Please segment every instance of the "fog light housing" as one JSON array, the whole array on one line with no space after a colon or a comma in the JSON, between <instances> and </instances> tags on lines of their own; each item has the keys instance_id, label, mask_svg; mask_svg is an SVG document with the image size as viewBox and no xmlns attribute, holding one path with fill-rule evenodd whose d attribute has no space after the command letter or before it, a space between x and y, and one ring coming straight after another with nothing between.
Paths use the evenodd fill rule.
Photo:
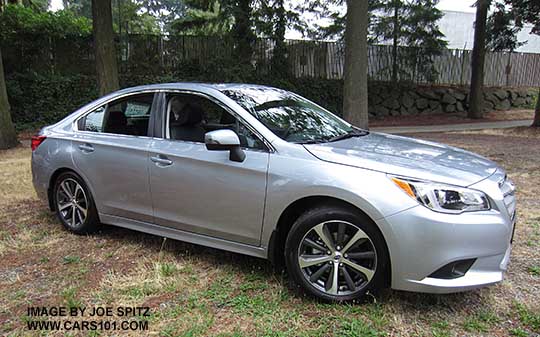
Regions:
<instances>
[{"instance_id":1,"label":"fog light housing","mask_svg":"<svg viewBox=\"0 0 540 337\"><path fill-rule=\"evenodd\" d=\"M476 258L470 259L455 261L448 264L440 268L436 271L429 275L430 278L447 279L455 279L464 276L465 274L470 268L476 260Z\"/></svg>"}]
</instances>

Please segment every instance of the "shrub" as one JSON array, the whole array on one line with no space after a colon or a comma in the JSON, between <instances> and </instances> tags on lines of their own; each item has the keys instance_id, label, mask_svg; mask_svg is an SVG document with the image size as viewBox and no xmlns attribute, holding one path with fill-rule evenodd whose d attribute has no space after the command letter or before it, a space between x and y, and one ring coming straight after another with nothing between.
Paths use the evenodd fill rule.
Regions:
<instances>
[{"instance_id":1,"label":"shrub","mask_svg":"<svg viewBox=\"0 0 540 337\"><path fill-rule=\"evenodd\" d=\"M99 97L97 89L97 82L95 76L81 75L43 75L32 73L13 73L6 78L9 99L11 107L12 118L18 130L33 129L57 122L81 106ZM188 81L229 82L246 82L269 85L284 89L293 91L310 99L337 114L341 116L342 92L342 82L338 80L294 79L267 79L250 74L244 75L241 71L235 74L231 71L228 76L216 74L211 75L203 74L196 77L189 74L147 75L140 75L120 76L122 88L145 84Z\"/></svg>"}]
</instances>

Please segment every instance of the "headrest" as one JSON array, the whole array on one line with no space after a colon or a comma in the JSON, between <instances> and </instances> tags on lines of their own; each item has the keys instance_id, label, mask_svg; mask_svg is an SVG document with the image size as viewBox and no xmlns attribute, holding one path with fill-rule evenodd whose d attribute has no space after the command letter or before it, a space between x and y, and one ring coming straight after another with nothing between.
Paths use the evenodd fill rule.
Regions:
<instances>
[{"instance_id":1,"label":"headrest","mask_svg":"<svg viewBox=\"0 0 540 337\"><path fill-rule=\"evenodd\" d=\"M121 124L119 125L127 124L127 119L123 111L117 110L113 110L108 112L108 118L109 124Z\"/></svg>"},{"instance_id":2,"label":"headrest","mask_svg":"<svg viewBox=\"0 0 540 337\"><path fill-rule=\"evenodd\" d=\"M170 105L170 114L171 124L178 126L188 126L195 125L199 123L203 120L203 110L197 105L189 103L184 103L179 100L178 101L176 97L171 100Z\"/></svg>"},{"instance_id":3,"label":"headrest","mask_svg":"<svg viewBox=\"0 0 540 337\"><path fill-rule=\"evenodd\" d=\"M223 111L221 116L220 123L221 124L226 125L235 124L236 122L236 118L232 115L229 113L225 111Z\"/></svg>"}]
</instances>

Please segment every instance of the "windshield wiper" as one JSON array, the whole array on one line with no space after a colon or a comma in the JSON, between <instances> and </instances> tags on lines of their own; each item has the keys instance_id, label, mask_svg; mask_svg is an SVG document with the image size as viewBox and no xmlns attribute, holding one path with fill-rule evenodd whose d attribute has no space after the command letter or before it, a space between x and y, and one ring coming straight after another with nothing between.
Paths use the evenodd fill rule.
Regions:
<instances>
[{"instance_id":1,"label":"windshield wiper","mask_svg":"<svg viewBox=\"0 0 540 337\"><path fill-rule=\"evenodd\" d=\"M369 134L369 131L364 130L360 129L355 129L347 133L337 136L333 137L328 140L329 142L333 142L346 139L357 137L365 136Z\"/></svg>"},{"instance_id":2,"label":"windshield wiper","mask_svg":"<svg viewBox=\"0 0 540 337\"><path fill-rule=\"evenodd\" d=\"M302 145L310 144L314 144L325 143L329 141L330 140L324 139L311 139L313 140L309 140L298 142L298 144L304 144Z\"/></svg>"}]
</instances>

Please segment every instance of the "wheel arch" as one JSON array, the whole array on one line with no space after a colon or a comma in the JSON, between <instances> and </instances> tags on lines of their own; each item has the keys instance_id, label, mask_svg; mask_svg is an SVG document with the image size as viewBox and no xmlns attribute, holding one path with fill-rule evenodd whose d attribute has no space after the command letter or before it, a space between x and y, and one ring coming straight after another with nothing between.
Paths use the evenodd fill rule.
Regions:
<instances>
[{"instance_id":1,"label":"wheel arch","mask_svg":"<svg viewBox=\"0 0 540 337\"><path fill-rule=\"evenodd\" d=\"M66 167L62 167L55 170L50 177L47 192L48 201L49 207L51 211L55 211L55 208L53 195L54 191L53 191L56 181L61 174L68 172L70 172L76 175L81 179L82 179L86 186L90 189L90 187L86 180L77 172L74 169Z\"/></svg>"},{"instance_id":2,"label":"wheel arch","mask_svg":"<svg viewBox=\"0 0 540 337\"><path fill-rule=\"evenodd\" d=\"M276 226L270 238L268 248L268 258L277 269L283 269L285 265L284 258L284 252L287 236L294 223L299 216L310 209L323 205L328 206L333 206L343 208L362 214L371 220L381 235L382 236L389 259L386 272L387 276L387 285L391 285L391 261L390 254L384 234L375 221L364 211L350 202L331 196L317 195L319 196L312 196L304 197L293 202L287 206L280 216Z\"/></svg>"}]
</instances>

